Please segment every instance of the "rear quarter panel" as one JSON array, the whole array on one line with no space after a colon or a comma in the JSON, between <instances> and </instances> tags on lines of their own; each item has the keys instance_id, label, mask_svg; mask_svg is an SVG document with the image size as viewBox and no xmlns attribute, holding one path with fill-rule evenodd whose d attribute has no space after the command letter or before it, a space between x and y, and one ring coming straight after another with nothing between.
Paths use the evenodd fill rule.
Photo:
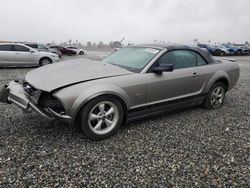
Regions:
<instances>
[{"instance_id":1,"label":"rear quarter panel","mask_svg":"<svg viewBox=\"0 0 250 188\"><path fill-rule=\"evenodd\" d=\"M228 89L230 90L231 89L236 85L239 78L239 67L237 63L228 61L221 61L223 62L215 63L207 65L206 69L203 70L206 71L207 71L206 81L203 93L207 93L214 83L220 79L224 78L225 79L228 81L229 87Z\"/></svg>"}]
</instances>

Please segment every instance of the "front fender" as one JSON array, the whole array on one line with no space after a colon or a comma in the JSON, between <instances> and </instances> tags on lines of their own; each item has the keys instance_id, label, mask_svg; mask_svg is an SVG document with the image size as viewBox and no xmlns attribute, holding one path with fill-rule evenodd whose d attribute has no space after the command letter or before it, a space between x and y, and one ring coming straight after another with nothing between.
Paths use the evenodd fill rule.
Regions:
<instances>
[{"instance_id":1,"label":"front fender","mask_svg":"<svg viewBox=\"0 0 250 188\"><path fill-rule=\"evenodd\" d=\"M114 95L122 99L128 108L131 104L129 97L126 92L122 89L114 85L108 84L102 84L98 85L95 85L83 91L76 99L73 104L69 114L72 118L74 121L78 113L85 104L92 99L102 95L108 95L106 94L113 95Z\"/></svg>"}]
</instances>

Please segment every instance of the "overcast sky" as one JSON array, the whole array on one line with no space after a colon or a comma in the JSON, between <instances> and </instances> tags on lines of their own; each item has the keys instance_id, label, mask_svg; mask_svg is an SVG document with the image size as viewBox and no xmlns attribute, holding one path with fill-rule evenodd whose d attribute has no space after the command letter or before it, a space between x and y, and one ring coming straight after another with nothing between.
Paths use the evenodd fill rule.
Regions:
<instances>
[{"instance_id":1,"label":"overcast sky","mask_svg":"<svg viewBox=\"0 0 250 188\"><path fill-rule=\"evenodd\" d=\"M250 0L0 0L0 40L32 41L45 42L55 41L56 42L67 41L70 39L85 43L88 41L96 42L101 41L107 42L109 41L120 40L125 36L125 43L130 42L139 43L152 42L155 40L161 40L182 43L191 43L195 37L204 43L210 40L214 42L225 42L229 41L236 42L241 42L250 41Z\"/></svg>"}]
</instances>

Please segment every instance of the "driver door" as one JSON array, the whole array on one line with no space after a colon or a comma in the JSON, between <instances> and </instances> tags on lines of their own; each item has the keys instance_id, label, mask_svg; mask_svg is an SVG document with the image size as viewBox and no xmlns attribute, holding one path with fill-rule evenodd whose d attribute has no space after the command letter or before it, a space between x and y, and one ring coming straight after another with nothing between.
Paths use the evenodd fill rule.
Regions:
<instances>
[{"instance_id":1,"label":"driver door","mask_svg":"<svg viewBox=\"0 0 250 188\"><path fill-rule=\"evenodd\" d=\"M145 79L147 79L148 86L147 87L147 102L148 104L152 103L156 103L166 101L183 98L199 94L203 87L204 78L200 74L200 68L197 64L197 56L196 52L191 51L187 50L176 50L174 51L167 52L160 57L153 66L158 66L166 64L170 64L174 65L174 70L170 72L163 72L160 74L158 74L151 72L145 74Z\"/></svg>"}]
</instances>

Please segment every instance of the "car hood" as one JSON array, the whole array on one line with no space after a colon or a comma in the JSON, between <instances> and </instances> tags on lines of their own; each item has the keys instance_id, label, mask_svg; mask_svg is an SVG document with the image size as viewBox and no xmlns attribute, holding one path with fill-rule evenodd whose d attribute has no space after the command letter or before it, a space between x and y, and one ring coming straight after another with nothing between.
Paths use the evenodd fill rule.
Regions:
<instances>
[{"instance_id":1,"label":"car hood","mask_svg":"<svg viewBox=\"0 0 250 188\"><path fill-rule=\"evenodd\" d=\"M88 81L105 78L118 76L130 74L134 73L127 70L113 65L91 60L75 59L76 60L71 60L57 63L49 65L30 71L25 77L24 82L28 83L35 88L44 91L51 92L51 91L71 85L83 82Z\"/></svg>"}]
</instances>

